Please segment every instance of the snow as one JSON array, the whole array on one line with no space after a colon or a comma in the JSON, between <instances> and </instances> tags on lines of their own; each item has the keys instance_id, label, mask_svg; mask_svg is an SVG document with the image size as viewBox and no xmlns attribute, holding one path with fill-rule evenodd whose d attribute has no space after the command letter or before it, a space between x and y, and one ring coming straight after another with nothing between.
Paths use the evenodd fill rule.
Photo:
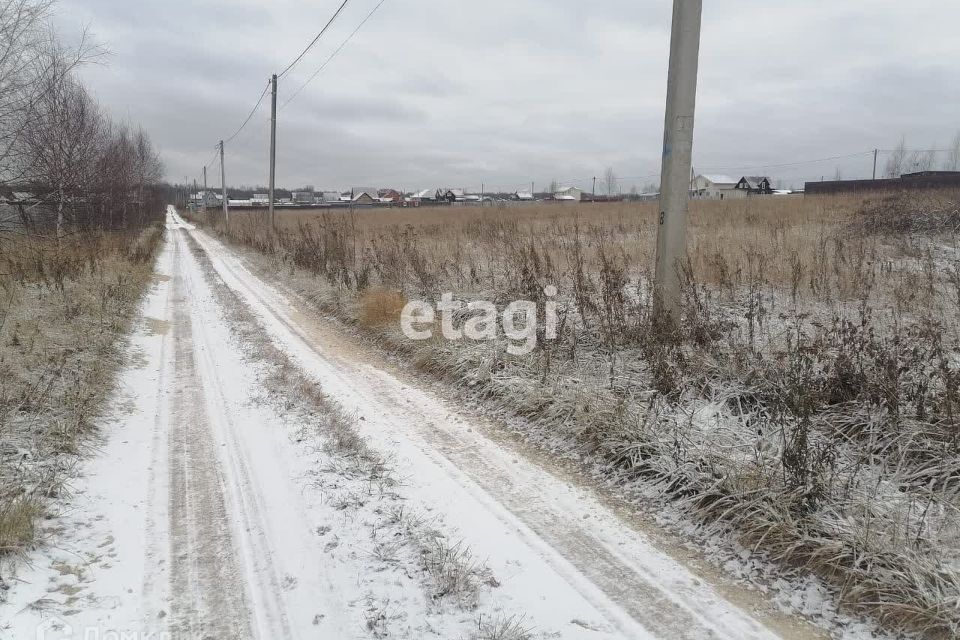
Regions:
<instances>
[{"instance_id":1,"label":"snow","mask_svg":"<svg viewBox=\"0 0 960 640\"><path fill-rule=\"evenodd\" d=\"M102 429L100 449L83 467L60 511L48 523L49 544L35 552L0 610L0 638L33 638L44 624L52 629L45 638L147 637L147 633L196 633L198 638L470 638L481 620L517 618L539 638L580 639L708 638L751 639L788 637L745 603L736 604L608 507L593 491L539 465L533 457L493 437L485 426L447 401L358 356L273 287L256 277L227 248L170 212L157 281L143 307L143 319L131 341L131 358ZM284 409L283 398L266 398L262 386L266 365L244 351L213 288L225 286L235 292L264 328L271 341L357 420L362 435L391 461L401 485L378 493L367 479L352 478L334 456L305 434L309 416ZM416 551L401 543L390 546L389 559L376 551L401 534L384 521L383 512L398 506L424 515L452 541L462 540L496 577L473 610L430 598L418 573ZM188 235L197 240L224 284L211 283L189 247ZM358 506L338 507L337 496L366 494ZM817 602L821 594L807 593L800 604ZM714 408L706 406L700 416L708 420Z\"/></svg>"},{"instance_id":2,"label":"snow","mask_svg":"<svg viewBox=\"0 0 960 640\"><path fill-rule=\"evenodd\" d=\"M722 598L716 591L622 522L590 493L548 473L485 436L481 428L456 415L456 409L425 392L406 385L387 372L356 363L325 344L322 336L312 334L289 301L247 269L218 242L201 232L195 235L225 282L242 296L279 346L287 352L299 366L322 381L325 391L360 417L363 433L374 445L393 454L406 480L407 497L425 508L436 506L443 510L445 523L461 532L478 557L484 557L497 576L507 576L497 596L514 601L539 628L556 629L557 637L580 637L582 626L568 624L571 619L598 621L592 626L614 630L617 637L693 637L768 638L777 636L750 615ZM550 598L539 597L548 589Z\"/></svg>"}]
</instances>

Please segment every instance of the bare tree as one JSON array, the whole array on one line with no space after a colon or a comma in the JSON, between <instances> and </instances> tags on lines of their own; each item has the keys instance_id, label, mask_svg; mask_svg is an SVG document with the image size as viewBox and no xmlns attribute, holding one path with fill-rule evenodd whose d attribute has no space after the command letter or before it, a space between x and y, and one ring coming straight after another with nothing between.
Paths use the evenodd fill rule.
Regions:
<instances>
[{"instance_id":1,"label":"bare tree","mask_svg":"<svg viewBox=\"0 0 960 640\"><path fill-rule=\"evenodd\" d=\"M66 48L48 25L51 0L0 0L0 185L21 184L39 196L42 202L27 213L20 207L21 226L28 229L47 224L55 227L58 240L63 237L68 227L122 228L139 227L162 216L162 164L148 136L141 129L134 132L111 124L74 74L77 66L102 54L83 33L78 48Z\"/></svg>"},{"instance_id":2,"label":"bare tree","mask_svg":"<svg viewBox=\"0 0 960 640\"><path fill-rule=\"evenodd\" d=\"M912 173L932 170L935 164L936 158L936 152L933 150L920 151L922 150L916 150L911 152L907 155L902 168L902 173Z\"/></svg>"},{"instance_id":3,"label":"bare tree","mask_svg":"<svg viewBox=\"0 0 960 640\"><path fill-rule=\"evenodd\" d=\"M47 201L55 211L57 238L62 237L66 222L78 222L75 204L86 201L86 190L95 178L96 164L102 148L103 121L98 107L79 83L70 76L60 73L59 65L68 63L61 61L50 65L57 71L45 79L45 86L29 110L29 116L21 132L23 169L20 173L29 178L30 182L48 191ZM59 52L52 52L53 57L59 57Z\"/></svg>"},{"instance_id":4,"label":"bare tree","mask_svg":"<svg viewBox=\"0 0 960 640\"><path fill-rule=\"evenodd\" d=\"M132 134L126 127L108 124L104 136L105 141L97 163L96 174L91 190L96 208L95 223L105 229L136 228L148 223L158 210L160 194L158 190L163 176L163 166L148 136L141 129Z\"/></svg>"},{"instance_id":5,"label":"bare tree","mask_svg":"<svg viewBox=\"0 0 960 640\"><path fill-rule=\"evenodd\" d=\"M960 131L955 136L948 151L945 166L946 170L956 171L960 170Z\"/></svg>"},{"instance_id":6,"label":"bare tree","mask_svg":"<svg viewBox=\"0 0 960 640\"><path fill-rule=\"evenodd\" d=\"M916 157L913 166L913 171L917 172L926 171L930 171L934 169L936 162L936 151L932 149L925 151L920 151L916 152Z\"/></svg>"},{"instance_id":7,"label":"bare tree","mask_svg":"<svg viewBox=\"0 0 960 640\"><path fill-rule=\"evenodd\" d=\"M148 213L148 189L159 184L162 180L164 170L163 165L150 139L142 129L138 129L137 133L133 137L134 160L133 173L136 181L137 197L137 227L145 223L145 217ZM312 191L313 187L308 188Z\"/></svg>"},{"instance_id":8,"label":"bare tree","mask_svg":"<svg viewBox=\"0 0 960 640\"><path fill-rule=\"evenodd\" d=\"M15 157L19 136L26 121L26 113L39 89L38 69L42 66L39 62L46 39L44 24L49 14L50 1L17 0L0 0L0 185L10 181L14 173Z\"/></svg>"},{"instance_id":9,"label":"bare tree","mask_svg":"<svg viewBox=\"0 0 960 640\"><path fill-rule=\"evenodd\" d=\"M90 40L87 31L82 31L77 46L69 48L63 46L49 23L52 0L0 0L0 185L25 178L17 171L24 166L17 156L22 150L19 142L35 111L35 105L45 92L72 73L75 68L102 55L105 51Z\"/></svg>"},{"instance_id":10,"label":"bare tree","mask_svg":"<svg viewBox=\"0 0 960 640\"><path fill-rule=\"evenodd\" d=\"M604 182L606 189L607 196L612 196L617 189L618 181L616 174L611 166L605 170L604 177Z\"/></svg>"},{"instance_id":11,"label":"bare tree","mask_svg":"<svg viewBox=\"0 0 960 640\"><path fill-rule=\"evenodd\" d=\"M899 178L904 172L905 167L908 160L908 151L907 153L905 138L901 137L899 144L890 154L886 162L884 174L886 178Z\"/></svg>"}]
</instances>

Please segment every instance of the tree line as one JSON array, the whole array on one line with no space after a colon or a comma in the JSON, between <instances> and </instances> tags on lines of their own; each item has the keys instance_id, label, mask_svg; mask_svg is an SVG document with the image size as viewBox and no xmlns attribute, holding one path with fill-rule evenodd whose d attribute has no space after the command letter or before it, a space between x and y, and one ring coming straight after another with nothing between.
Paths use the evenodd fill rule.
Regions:
<instances>
[{"instance_id":1,"label":"tree line","mask_svg":"<svg viewBox=\"0 0 960 640\"><path fill-rule=\"evenodd\" d=\"M950 171L960 171L960 132L958 132L947 149L943 150L945 154L942 162L938 163L938 151L934 149L918 151L908 149L905 137L901 137L897 147L890 152L884 168L884 176L888 178L897 178L904 174L935 170L940 169Z\"/></svg>"},{"instance_id":2,"label":"tree line","mask_svg":"<svg viewBox=\"0 0 960 640\"><path fill-rule=\"evenodd\" d=\"M6 201L6 206L0 205L0 216L6 217L7 227L16 226L27 232L55 231L58 238L75 229L138 229L162 217L166 188L162 183L164 168L154 145L144 130L113 121L94 99L78 75L78 69L105 54L84 32L75 46L67 46L51 26L52 0L0 0L0 201Z\"/></svg>"}]
</instances>

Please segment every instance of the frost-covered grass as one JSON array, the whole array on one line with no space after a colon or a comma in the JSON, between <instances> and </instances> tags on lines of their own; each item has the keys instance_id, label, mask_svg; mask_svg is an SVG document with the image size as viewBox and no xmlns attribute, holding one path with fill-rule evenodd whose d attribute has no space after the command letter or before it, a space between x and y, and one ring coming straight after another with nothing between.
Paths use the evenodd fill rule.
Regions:
<instances>
[{"instance_id":1,"label":"frost-covered grass","mask_svg":"<svg viewBox=\"0 0 960 640\"><path fill-rule=\"evenodd\" d=\"M92 430L92 421L111 388L113 377L121 363L120 341L127 332L141 298L151 281L153 256L164 232L158 225L139 233L77 233L60 242L37 236L5 236L0 239L0 469L0 588L3 584L3 563L15 558L36 541L36 522L44 513L47 500L60 494Z\"/></svg>"},{"instance_id":2,"label":"frost-covered grass","mask_svg":"<svg viewBox=\"0 0 960 640\"><path fill-rule=\"evenodd\" d=\"M689 260L680 266L685 286L680 327L666 325L653 316L650 286L656 210L638 205L342 213L309 217L292 213L275 235L259 219L238 217L225 236L266 253L287 283L326 311L354 324L415 364L526 420L528 438L540 445L601 467L620 484L644 483L666 503L680 506L703 524L767 555L787 570L813 572L835 587L839 602L852 611L869 613L893 628L949 637L960 634L960 353L960 259L955 235L960 217L955 193L868 199L764 199L724 203L694 203ZM522 358L506 354L506 342L410 342L384 317L396 312L399 301L453 292L459 300L541 300L544 286L558 286L563 300L560 339Z\"/></svg>"}]
</instances>

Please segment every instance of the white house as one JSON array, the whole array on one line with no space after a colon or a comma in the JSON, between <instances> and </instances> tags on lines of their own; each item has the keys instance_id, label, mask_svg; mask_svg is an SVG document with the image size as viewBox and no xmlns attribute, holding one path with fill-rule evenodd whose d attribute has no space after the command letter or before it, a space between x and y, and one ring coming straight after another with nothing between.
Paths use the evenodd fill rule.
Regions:
<instances>
[{"instance_id":1,"label":"white house","mask_svg":"<svg viewBox=\"0 0 960 640\"><path fill-rule=\"evenodd\" d=\"M222 201L222 196L210 190L205 191L201 191L191 196L191 200L199 206L210 207L219 207Z\"/></svg>"},{"instance_id":2,"label":"white house","mask_svg":"<svg viewBox=\"0 0 960 640\"><path fill-rule=\"evenodd\" d=\"M375 190L363 189L354 189L351 193L350 203L354 205L371 205L378 201L377 193Z\"/></svg>"},{"instance_id":3,"label":"white house","mask_svg":"<svg viewBox=\"0 0 960 640\"><path fill-rule=\"evenodd\" d=\"M338 202L341 200L341 194L336 191L326 191L322 193L322 202L325 204L330 204Z\"/></svg>"},{"instance_id":4,"label":"white house","mask_svg":"<svg viewBox=\"0 0 960 640\"><path fill-rule=\"evenodd\" d=\"M738 192L736 188L739 180L730 176L714 174L705 175L701 174L694 179L692 190L692 197L700 199L708 199L721 200L746 197L744 192Z\"/></svg>"},{"instance_id":5,"label":"white house","mask_svg":"<svg viewBox=\"0 0 960 640\"><path fill-rule=\"evenodd\" d=\"M583 191L576 187L563 187L554 192L554 199L562 201L571 201L580 202L582 199Z\"/></svg>"},{"instance_id":6,"label":"white house","mask_svg":"<svg viewBox=\"0 0 960 640\"><path fill-rule=\"evenodd\" d=\"M316 200L315 192L311 191L298 191L292 193L292 199L294 203L299 204L315 204Z\"/></svg>"},{"instance_id":7,"label":"white house","mask_svg":"<svg viewBox=\"0 0 960 640\"><path fill-rule=\"evenodd\" d=\"M434 188L429 189L425 189L414 192L411 197L410 200L430 201L439 200L440 198L439 194L441 190Z\"/></svg>"}]
</instances>

